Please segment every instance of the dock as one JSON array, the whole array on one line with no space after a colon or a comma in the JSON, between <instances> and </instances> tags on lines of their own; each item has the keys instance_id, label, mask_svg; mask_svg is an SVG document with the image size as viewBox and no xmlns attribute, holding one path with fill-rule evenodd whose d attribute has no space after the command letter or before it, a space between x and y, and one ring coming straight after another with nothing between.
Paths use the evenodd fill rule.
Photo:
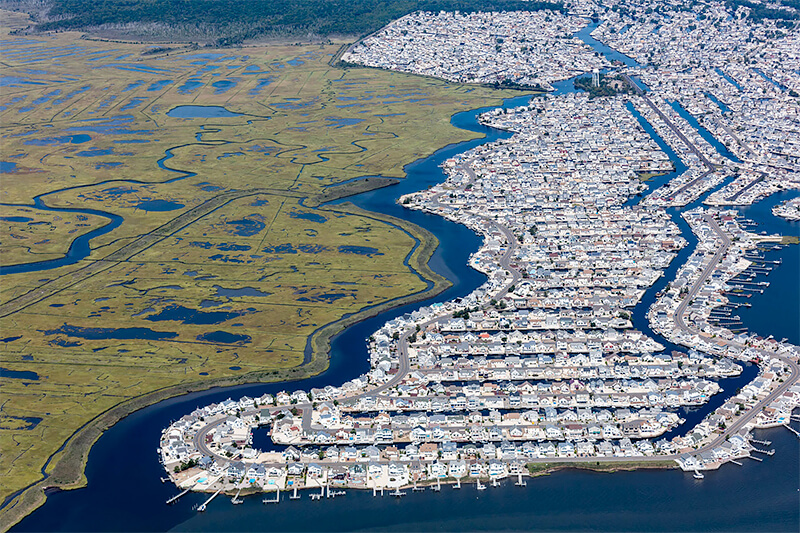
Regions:
<instances>
[{"instance_id":1,"label":"dock","mask_svg":"<svg viewBox=\"0 0 800 533\"><path fill-rule=\"evenodd\" d=\"M754 447L753 446L752 451L764 454L768 456L770 456L774 455L775 451L774 449L770 450L762 450Z\"/></svg>"},{"instance_id":2,"label":"dock","mask_svg":"<svg viewBox=\"0 0 800 533\"><path fill-rule=\"evenodd\" d=\"M207 499L204 503L200 505L197 509L198 512L204 512L206 509L208 505L222 490L223 489L218 489L214 494Z\"/></svg>"},{"instance_id":3,"label":"dock","mask_svg":"<svg viewBox=\"0 0 800 533\"><path fill-rule=\"evenodd\" d=\"M166 504L169 505L173 503L189 492L190 492L191 489L186 489L184 490L178 494L170 498L166 501Z\"/></svg>"},{"instance_id":4,"label":"dock","mask_svg":"<svg viewBox=\"0 0 800 533\"><path fill-rule=\"evenodd\" d=\"M278 487L276 491L276 495L275 499L271 499L265 498L261 502L265 504L270 503L279 503L280 501L280 488Z\"/></svg>"}]
</instances>

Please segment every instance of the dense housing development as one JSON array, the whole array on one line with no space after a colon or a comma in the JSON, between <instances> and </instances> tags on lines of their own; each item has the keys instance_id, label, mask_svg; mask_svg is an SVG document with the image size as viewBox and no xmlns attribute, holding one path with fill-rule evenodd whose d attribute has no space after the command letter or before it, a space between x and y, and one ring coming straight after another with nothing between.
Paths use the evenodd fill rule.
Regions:
<instances>
[{"instance_id":1,"label":"dense housing development","mask_svg":"<svg viewBox=\"0 0 800 533\"><path fill-rule=\"evenodd\" d=\"M480 117L481 124L509 132L509 137L471 149L444 162L446 181L400 200L405 206L457 221L483 237L482 247L470 257L470 266L486 275L486 282L464 298L424 307L389 322L369 338L370 371L341 385L233 400L199 408L164 429L159 450L161 461L176 485L200 491L344 487L394 489L424 483L521 476L527 464L592 460L657 462L672 461L685 470L707 470L752 454L751 428L785 425L800 402L798 346L749 332L723 311L737 305L730 297L760 287L754 276L770 270L761 251L781 244L782 236L748 232L749 223L734 208L800 186L798 170L798 29L747 17L748 9L710 1L652 11L652 2L627 3L624 15L613 3L578 2L571 13L412 13L360 42L342 57L348 62L472 83L505 83L542 87L593 70L614 69L633 90L628 94L595 98L584 92L560 91L531 99L526 105L489 111ZM573 35L591 22L582 15L600 15L593 37L636 60L623 62L604 57ZM680 407L706 405L714 395L726 393L725 402L698 421L686 422ZM758 376L737 390L723 391L725 380L740 376L750 360L758 365ZM644 297L686 247L691 247L652 302ZM266 451L252 446L252 429L267 426L274 446ZM797 219L796 198L774 208L777 215Z\"/></svg>"}]
</instances>

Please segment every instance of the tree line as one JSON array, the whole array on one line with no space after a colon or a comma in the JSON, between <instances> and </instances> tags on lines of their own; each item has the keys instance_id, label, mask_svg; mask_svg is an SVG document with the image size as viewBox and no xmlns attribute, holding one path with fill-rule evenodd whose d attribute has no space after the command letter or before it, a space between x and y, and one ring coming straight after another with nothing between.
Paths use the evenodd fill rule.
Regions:
<instances>
[{"instance_id":1,"label":"tree line","mask_svg":"<svg viewBox=\"0 0 800 533\"><path fill-rule=\"evenodd\" d=\"M545 9L564 10L561 1L480 0L51 0L47 19L38 23L38 29L45 31L85 29L105 25L137 23L159 23L170 26L184 27L193 25L220 29L223 36L218 44L235 44L264 34L308 32L322 36L335 35L363 35L378 29L392 20L414 11L536 11Z\"/></svg>"}]
</instances>

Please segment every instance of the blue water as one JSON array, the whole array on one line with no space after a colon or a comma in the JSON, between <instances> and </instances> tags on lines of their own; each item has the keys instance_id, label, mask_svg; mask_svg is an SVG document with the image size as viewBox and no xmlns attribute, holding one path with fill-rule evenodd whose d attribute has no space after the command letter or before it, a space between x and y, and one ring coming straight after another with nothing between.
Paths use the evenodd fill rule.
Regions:
<instances>
[{"instance_id":1,"label":"blue water","mask_svg":"<svg viewBox=\"0 0 800 533\"><path fill-rule=\"evenodd\" d=\"M728 148L712 135L709 131L699 124L696 118L692 115L677 101L670 102L670 106L696 130L697 130L701 137L714 147L719 154L735 162L740 162L740 159L728 150Z\"/></svg>"},{"instance_id":2,"label":"blue water","mask_svg":"<svg viewBox=\"0 0 800 533\"><path fill-rule=\"evenodd\" d=\"M174 201L158 200L147 200L139 203L134 207L146 211L154 211L161 212L182 209L185 205Z\"/></svg>"},{"instance_id":3,"label":"blue water","mask_svg":"<svg viewBox=\"0 0 800 533\"><path fill-rule=\"evenodd\" d=\"M741 91L742 89L741 85L737 82L734 79L719 68L715 68L714 70L727 81L733 85L736 88Z\"/></svg>"},{"instance_id":4,"label":"blue water","mask_svg":"<svg viewBox=\"0 0 800 533\"><path fill-rule=\"evenodd\" d=\"M91 136L87 134L77 134L75 135L71 135L38 139L32 139L26 140L23 144L28 145L43 146L61 144L82 144L91 141Z\"/></svg>"},{"instance_id":5,"label":"blue water","mask_svg":"<svg viewBox=\"0 0 800 533\"><path fill-rule=\"evenodd\" d=\"M30 371L11 370L6 368L0 367L0 378L17 379L21 379L39 381L39 376L36 372Z\"/></svg>"},{"instance_id":6,"label":"blue water","mask_svg":"<svg viewBox=\"0 0 800 533\"><path fill-rule=\"evenodd\" d=\"M718 106L723 113L730 111L730 109L725 103L721 101L715 96L711 93L706 91L705 95L713 102Z\"/></svg>"},{"instance_id":7,"label":"blue water","mask_svg":"<svg viewBox=\"0 0 800 533\"><path fill-rule=\"evenodd\" d=\"M374 255L383 255L377 248L362 246L344 245L338 247L338 253L361 255L371 257Z\"/></svg>"},{"instance_id":8,"label":"blue water","mask_svg":"<svg viewBox=\"0 0 800 533\"><path fill-rule=\"evenodd\" d=\"M735 301L751 303L752 307L736 309L732 314L740 316L743 322L752 332L764 336L773 335L777 339L787 338L792 344L800 345L800 273L800 245L789 245L778 251L770 251L763 255L769 260L781 259L782 263L772 270L768 276L759 276L757 281L770 281L770 286L765 288L763 294L754 294L749 298L731 298ZM745 217L758 223L757 227L747 228L751 233L765 231L769 234L800 236L800 223L773 216L771 211L772 207L788 199L797 197L800 192L793 190L778 192L751 206L735 208Z\"/></svg>"},{"instance_id":9,"label":"blue water","mask_svg":"<svg viewBox=\"0 0 800 533\"><path fill-rule=\"evenodd\" d=\"M185 324L205 325L218 324L249 313L253 310L225 311L202 311L189 308L179 305L172 304L166 307L159 312L145 317L145 320L156 322L159 321L176 321Z\"/></svg>"},{"instance_id":10,"label":"blue water","mask_svg":"<svg viewBox=\"0 0 800 533\"><path fill-rule=\"evenodd\" d=\"M171 84L175 82L172 80L160 80L153 83L148 87L147 91L152 92L159 91Z\"/></svg>"},{"instance_id":11,"label":"blue water","mask_svg":"<svg viewBox=\"0 0 800 533\"><path fill-rule=\"evenodd\" d=\"M337 129L345 126L358 124L364 121L365 119L350 118L334 117L327 117L326 120L330 122L327 126L337 128Z\"/></svg>"},{"instance_id":12,"label":"blue water","mask_svg":"<svg viewBox=\"0 0 800 533\"><path fill-rule=\"evenodd\" d=\"M271 84L274 80L274 78L260 78L257 83L249 92L250 95L256 95L260 94L261 90Z\"/></svg>"},{"instance_id":13,"label":"blue water","mask_svg":"<svg viewBox=\"0 0 800 533\"><path fill-rule=\"evenodd\" d=\"M123 87L122 92L126 92L134 89L144 84L144 80L139 80L131 83L124 88Z\"/></svg>"},{"instance_id":14,"label":"blue water","mask_svg":"<svg viewBox=\"0 0 800 533\"><path fill-rule=\"evenodd\" d=\"M237 85L237 81L231 80L221 80L211 84L212 87L214 87L214 94L217 95L222 94L233 88Z\"/></svg>"},{"instance_id":15,"label":"blue water","mask_svg":"<svg viewBox=\"0 0 800 533\"><path fill-rule=\"evenodd\" d=\"M0 161L0 173L14 173L17 167L17 163L14 162Z\"/></svg>"},{"instance_id":16,"label":"blue water","mask_svg":"<svg viewBox=\"0 0 800 533\"><path fill-rule=\"evenodd\" d=\"M39 209L57 212L88 214L96 215L108 219L108 223L76 238L71 244L66 255L61 258L14 265L6 265L0 266L0 276L10 274L48 270L76 263L91 253L90 241L94 238L109 233L118 227L124 219L117 215L96 210L86 209L51 208L45 204L41 195L34 198L34 202L32 206ZM11 204L0 204L1 206Z\"/></svg>"},{"instance_id":17,"label":"blue water","mask_svg":"<svg viewBox=\"0 0 800 533\"><path fill-rule=\"evenodd\" d=\"M102 156L109 155L113 154L113 150L109 149L92 149L78 152L75 155L79 157L97 157Z\"/></svg>"},{"instance_id":18,"label":"blue water","mask_svg":"<svg viewBox=\"0 0 800 533\"><path fill-rule=\"evenodd\" d=\"M17 87L21 85L47 85L47 83L34 81L27 78L18 77L14 76L0 76L0 87Z\"/></svg>"},{"instance_id":19,"label":"blue water","mask_svg":"<svg viewBox=\"0 0 800 533\"><path fill-rule=\"evenodd\" d=\"M46 335L64 335L70 337L80 338L94 340L101 340L112 339L117 340L136 339L157 340L172 339L178 336L178 333L165 331L157 331L147 328L136 327L124 328L93 328L74 326L66 324L54 330L41 331Z\"/></svg>"},{"instance_id":20,"label":"blue water","mask_svg":"<svg viewBox=\"0 0 800 533\"><path fill-rule=\"evenodd\" d=\"M176 118L222 118L240 116L240 113L232 112L221 106L180 105L167 112L168 116Z\"/></svg>"},{"instance_id":21,"label":"blue water","mask_svg":"<svg viewBox=\"0 0 800 533\"><path fill-rule=\"evenodd\" d=\"M240 344L244 344L248 343L252 340L250 336L243 334L234 334L223 331L216 331L207 333L196 336L197 340L215 343L220 343L231 344L235 343Z\"/></svg>"},{"instance_id":22,"label":"blue water","mask_svg":"<svg viewBox=\"0 0 800 533\"><path fill-rule=\"evenodd\" d=\"M765 74L761 69L757 68L752 68L758 74L764 79L769 82L776 87L781 90L786 91L787 89L785 86L777 82Z\"/></svg>"},{"instance_id":23,"label":"blue water","mask_svg":"<svg viewBox=\"0 0 800 533\"><path fill-rule=\"evenodd\" d=\"M272 293L261 291L252 287L244 287L236 289L226 288L216 285L212 287L216 292L214 296L219 296L231 298L234 297L266 297L271 295Z\"/></svg>"},{"instance_id":24,"label":"blue water","mask_svg":"<svg viewBox=\"0 0 800 533\"><path fill-rule=\"evenodd\" d=\"M129 102L120 108L120 111L126 111L137 107L147 100L147 98L141 97L137 97L135 98L131 98Z\"/></svg>"},{"instance_id":25,"label":"blue water","mask_svg":"<svg viewBox=\"0 0 800 533\"><path fill-rule=\"evenodd\" d=\"M293 211L289 213L290 218L301 219L306 220L318 223L325 223L328 219L324 216L320 214L309 212L303 212Z\"/></svg>"},{"instance_id":26,"label":"blue water","mask_svg":"<svg viewBox=\"0 0 800 533\"><path fill-rule=\"evenodd\" d=\"M193 93L196 90L204 85L204 83L200 81L196 80L188 80L182 85L178 88L178 93L184 95Z\"/></svg>"},{"instance_id":27,"label":"blue water","mask_svg":"<svg viewBox=\"0 0 800 533\"><path fill-rule=\"evenodd\" d=\"M602 22L594 22L589 24L584 28L573 35L580 39L585 43L591 46L595 51L599 52L604 56L611 61L618 61L629 67L640 67L637 61L602 43L593 38L591 34Z\"/></svg>"},{"instance_id":28,"label":"blue water","mask_svg":"<svg viewBox=\"0 0 800 533\"><path fill-rule=\"evenodd\" d=\"M247 498L243 505L233 506L224 498L217 498L202 515L191 510L192 505L202 502L207 496L191 493L169 508L162 503L176 492L175 486L157 481L164 472L156 460L155 449L163 427L194 408L228 398L341 383L367 370L365 338L388 320L434 301L450 300L467 294L486 279L467 265L468 255L479 247L480 238L466 228L434 215L404 209L394 202L400 195L421 189L444 180L439 164L449 157L490 140L505 138L510 135L479 125L474 119L483 109L454 115L452 124L486 134L486 138L443 148L432 156L406 166L408 177L393 187L368 192L346 199L363 208L392 215L420 224L441 240L430 266L453 281L454 285L435 298L397 308L354 325L332 340L330 365L325 374L296 383L259 384L210 390L164 401L129 415L105 433L92 449L86 472L88 488L51 494L43 507L22 521L13 531L178 530L182 531L253 530L300 531L315 530L371 530L380 531L437 530L441 531L556 530L674 531L679 530L796 531L800 516L797 500L800 447L795 437L783 429L759 433L760 438L770 438L778 452L763 463L747 462L741 467L728 465L699 482L679 471L641 471L608 475L570 470L530 481L524 490L510 486L479 493L467 485L459 492L445 487L440 494L409 492L405 499L373 498L369 492L350 491L345 500L286 502L278 506L263 506L258 498ZM509 107L525 104L526 96L506 102Z\"/></svg>"}]
</instances>

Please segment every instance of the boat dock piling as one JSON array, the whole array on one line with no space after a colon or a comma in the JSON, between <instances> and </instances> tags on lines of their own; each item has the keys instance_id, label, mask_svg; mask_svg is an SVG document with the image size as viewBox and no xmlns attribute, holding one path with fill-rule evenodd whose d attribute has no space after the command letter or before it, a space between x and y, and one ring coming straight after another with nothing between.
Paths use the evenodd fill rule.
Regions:
<instances>
[{"instance_id":1,"label":"boat dock piling","mask_svg":"<svg viewBox=\"0 0 800 533\"><path fill-rule=\"evenodd\" d=\"M519 486L523 487L527 485L527 482L523 480L523 476L522 472L519 472L518 475L518 480L515 484L515 486Z\"/></svg>"}]
</instances>

